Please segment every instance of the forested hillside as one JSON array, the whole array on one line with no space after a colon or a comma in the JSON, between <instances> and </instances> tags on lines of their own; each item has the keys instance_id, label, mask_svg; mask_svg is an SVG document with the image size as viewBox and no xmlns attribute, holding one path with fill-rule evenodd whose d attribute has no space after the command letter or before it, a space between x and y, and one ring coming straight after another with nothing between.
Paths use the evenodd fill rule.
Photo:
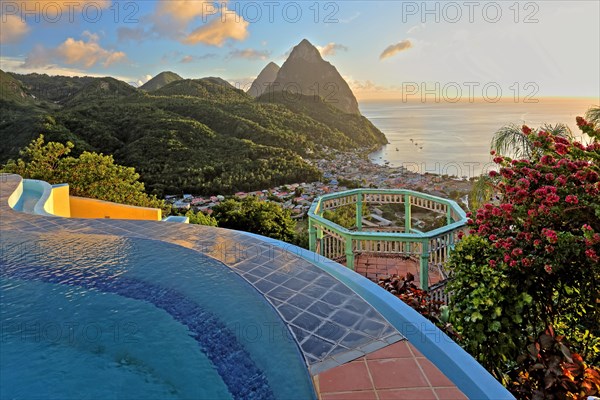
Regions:
<instances>
[{"instance_id":1,"label":"forested hillside","mask_svg":"<svg viewBox=\"0 0 600 400\"><path fill-rule=\"evenodd\" d=\"M317 180L320 174L305 158L325 155L330 148L346 150L360 146L374 146L385 143L385 137L363 117L345 114L323 103L319 98L303 97L290 102L277 98L256 100L219 78L175 80L153 91L140 90L113 78L83 78L53 77L37 74L26 75L4 74L16 80L3 84L0 124L3 139L0 145L0 162L16 157L20 149L42 133L48 141L74 142L74 154L87 150L113 155L119 164L135 167L149 191L158 194L182 192L205 193L231 193L241 190L253 190L286 183Z\"/></svg>"}]
</instances>

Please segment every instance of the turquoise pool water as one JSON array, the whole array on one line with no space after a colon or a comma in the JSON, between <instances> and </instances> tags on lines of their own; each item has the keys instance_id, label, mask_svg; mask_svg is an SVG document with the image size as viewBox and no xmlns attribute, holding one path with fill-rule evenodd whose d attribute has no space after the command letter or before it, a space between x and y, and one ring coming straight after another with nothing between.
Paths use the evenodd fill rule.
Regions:
<instances>
[{"instance_id":1,"label":"turquoise pool water","mask_svg":"<svg viewBox=\"0 0 600 400\"><path fill-rule=\"evenodd\" d=\"M0 367L0 397L14 399L243 399L303 399L315 397L311 381L299 350L280 317L256 290L224 265L199 253L162 242L105 235L50 234L3 232L0 256L0 306L1 328Z\"/></svg>"}]
</instances>

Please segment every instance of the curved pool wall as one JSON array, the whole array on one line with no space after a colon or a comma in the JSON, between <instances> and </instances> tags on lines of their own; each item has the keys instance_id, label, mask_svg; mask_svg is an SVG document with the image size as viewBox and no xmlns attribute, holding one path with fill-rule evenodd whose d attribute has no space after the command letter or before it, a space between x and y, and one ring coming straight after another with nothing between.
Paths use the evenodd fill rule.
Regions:
<instances>
[{"instance_id":1,"label":"curved pool wall","mask_svg":"<svg viewBox=\"0 0 600 400\"><path fill-rule=\"evenodd\" d=\"M441 371L470 399L488 399L492 400L509 399L514 399L513 395L505 388L469 354L432 323L392 294L382 289L375 283L357 274L340 264L305 249L283 242L250 233L243 232L243 234L261 239L270 244L300 257L312 263L341 281L372 305L413 345Z\"/></svg>"},{"instance_id":2,"label":"curved pool wall","mask_svg":"<svg viewBox=\"0 0 600 400\"><path fill-rule=\"evenodd\" d=\"M94 199L74 196L70 196L68 184L51 185L44 181L28 179L23 179L19 186L10 197L8 202L10 207L16 211L37 215L95 219L106 218L116 219L160 221L161 209L126 205ZM184 216L168 216L161 221L166 222L189 223L189 218Z\"/></svg>"},{"instance_id":3,"label":"curved pool wall","mask_svg":"<svg viewBox=\"0 0 600 400\"><path fill-rule=\"evenodd\" d=\"M270 248L269 252L275 253L276 257L289 259L285 266L299 264L301 259L312 267L336 278L356 294L375 307L380 314L400 332L458 386L469 398L495 399L514 398L471 357L432 324L391 294L381 290L378 286L338 264L308 251L285 243L255 235L204 227L175 224L166 224L157 231L155 223L144 221L90 220L82 220L47 218L24 214L18 217L14 214L7 218L6 200L13 206L20 197L22 186L21 178L17 176L0 175L0 179L4 190L0 190L0 212L0 229L45 230L57 229L71 231L84 231L89 234L98 233L112 233L127 237L154 238L191 249L221 261L252 283L247 274L237 269L243 269L246 264L259 262L263 254L248 258L247 254L237 254L239 249L229 249L221 247L233 239L235 245L241 248L249 246ZM268 298L263 290L253 283L254 288ZM376 349L367 344L365 348ZM270 298L272 306L275 300ZM296 331L293 336L298 339Z\"/></svg>"},{"instance_id":4,"label":"curved pool wall","mask_svg":"<svg viewBox=\"0 0 600 400\"><path fill-rule=\"evenodd\" d=\"M8 205L16 211L45 216L53 216L52 185L40 180L24 179L20 185L19 189L15 192L18 196L12 197Z\"/></svg>"}]
</instances>

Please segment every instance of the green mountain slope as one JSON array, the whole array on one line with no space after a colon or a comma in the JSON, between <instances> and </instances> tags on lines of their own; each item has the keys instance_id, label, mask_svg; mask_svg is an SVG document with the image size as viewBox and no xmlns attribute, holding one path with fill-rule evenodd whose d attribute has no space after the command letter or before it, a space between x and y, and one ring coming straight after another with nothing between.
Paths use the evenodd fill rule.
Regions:
<instances>
[{"instance_id":1,"label":"green mountain slope","mask_svg":"<svg viewBox=\"0 0 600 400\"><path fill-rule=\"evenodd\" d=\"M4 71L0 70L0 99L7 101L10 101L22 104L29 104L33 102L33 98L28 92L24 85L20 81Z\"/></svg>"},{"instance_id":2,"label":"green mountain slope","mask_svg":"<svg viewBox=\"0 0 600 400\"><path fill-rule=\"evenodd\" d=\"M150 92L161 88L173 82L184 79L176 73L169 71L164 71L154 77L139 88L141 89Z\"/></svg>"},{"instance_id":3,"label":"green mountain slope","mask_svg":"<svg viewBox=\"0 0 600 400\"><path fill-rule=\"evenodd\" d=\"M148 189L157 194L188 192L204 194L254 190L276 185L301 181L314 181L320 177L319 171L304 159L310 156L323 156L332 148L345 150L366 145L375 146L383 142L384 136L361 117L352 118L325 104L288 104L284 101L258 101L219 78L174 81L152 92L144 91L112 78L95 78L70 80L59 77L60 81L78 89L60 100L60 105L41 100L23 105L14 99L0 102L2 136L4 140L0 146L0 161L17 156L18 150L41 133L48 139L63 142L70 140L76 144L75 154L87 150L113 155L118 163L136 168ZM52 87L51 81L53 77L44 77L44 85Z\"/></svg>"},{"instance_id":4,"label":"green mountain slope","mask_svg":"<svg viewBox=\"0 0 600 400\"><path fill-rule=\"evenodd\" d=\"M33 95L39 100L45 100L52 103L63 103L86 85L95 80L97 78L86 77L50 76L46 74L42 74L34 73L25 75L8 73L13 77L21 82L26 90Z\"/></svg>"}]
</instances>

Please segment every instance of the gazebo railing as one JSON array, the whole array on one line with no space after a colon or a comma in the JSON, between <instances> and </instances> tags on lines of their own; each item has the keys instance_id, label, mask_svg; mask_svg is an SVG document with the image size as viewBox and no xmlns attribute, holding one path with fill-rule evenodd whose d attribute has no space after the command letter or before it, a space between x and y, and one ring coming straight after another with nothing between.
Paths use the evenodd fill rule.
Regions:
<instances>
[{"instance_id":1,"label":"gazebo railing","mask_svg":"<svg viewBox=\"0 0 600 400\"><path fill-rule=\"evenodd\" d=\"M420 280L423 289L428 289L428 275L430 269L439 271L442 277L447 278L443 266L458 239L458 233L465 228L467 219L465 213L457 203L451 200L409 190L365 189L356 189L322 196L314 201L309 211L309 245L311 250L333 260L344 260L347 267L354 269L355 257L363 253L411 257L418 259ZM369 204L404 204L404 227L383 228L362 227L362 207ZM446 215L447 225L427 232L416 231L411 225L411 214L413 206L423 208L442 215ZM351 204L355 206L356 216L355 228L347 229L323 217L323 212Z\"/></svg>"}]
</instances>

